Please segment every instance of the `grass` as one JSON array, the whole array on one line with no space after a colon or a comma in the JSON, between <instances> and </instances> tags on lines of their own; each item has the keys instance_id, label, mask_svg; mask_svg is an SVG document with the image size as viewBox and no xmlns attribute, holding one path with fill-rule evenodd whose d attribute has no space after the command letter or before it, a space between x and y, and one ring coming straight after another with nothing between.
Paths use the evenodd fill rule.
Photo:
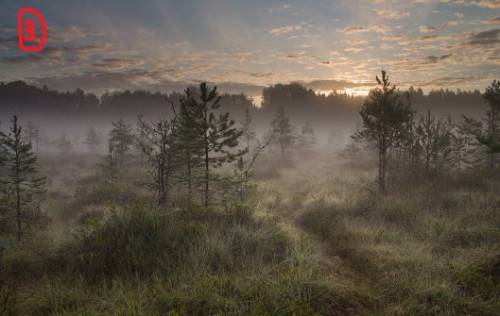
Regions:
<instances>
[{"instance_id":1,"label":"grass","mask_svg":"<svg viewBox=\"0 0 500 316\"><path fill-rule=\"evenodd\" d=\"M130 176L109 182L87 171L88 165L71 165L67 172L81 177L70 176L62 171L52 180L44 210L51 222L18 244L7 234L2 235L6 245L0 268L0 314L4 315L497 315L500 308L500 203L498 175L471 172L413 183L401 182L383 197L376 192L373 167L358 168L327 158L273 171L271 176L259 178L251 200L244 204L234 203L208 209L184 201L167 210L156 210L149 193L136 186Z\"/></svg>"},{"instance_id":2,"label":"grass","mask_svg":"<svg viewBox=\"0 0 500 316\"><path fill-rule=\"evenodd\" d=\"M497 174L470 173L415 183L403 183L384 197L376 193L371 182L363 174L350 170L331 168L335 177L325 176L320 169L313 173L314 167L310 167L308 179L314 179L312 184L300 185L304 192L291 191L290 187L297 187L304 175L296 170L288 172L283 189L266 193L279 197L279 204L270 204L275 213L281 214L287 210L287 217L322 244L327 255L349 269L361 288L368 288L367 294L376 302L369 314L380 315L496 315L500 312L500 295L498 274L491 268L480 268L484 266L497 266L500 236L500 221L498 187L500 181ZM277 179L270 187L282 187ZM481 296L477 291L488 293Z\"/></svg>"}]
</instances>

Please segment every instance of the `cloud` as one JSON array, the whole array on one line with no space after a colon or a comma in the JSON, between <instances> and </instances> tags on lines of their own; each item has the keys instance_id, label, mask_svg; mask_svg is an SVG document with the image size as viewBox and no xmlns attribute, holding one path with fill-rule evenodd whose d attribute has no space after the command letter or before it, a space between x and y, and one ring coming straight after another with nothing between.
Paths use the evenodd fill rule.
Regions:
<instances>
[{"instance_id":1,"label":"cloud","mask_svg":"<svg viewBox=\"0 0 500 316\"><path fill-rule=\"evenodd\" d=\"M437 32L445 29L451 26L457 26L459 22L455 21L450 21L434 26L420 25L419 27L419 31L422 33Z\"/></svg>"},{"instance_id":2,"label":"cloud","mask_svg":"<svg viewBox=\"0 0 500 316\"><path fill-rule=\"evenodd\" d=\"M284 5L274 7L269 9L268 12L271 13L283 11L287 10L291 8L291 5L289 4L282 4Z\"/></svg>"},{"instance_id":3,"label":"cloud","mask_svg":"<svg viewBox=\"0 0 500 316\"><path fill-rule=\"evenodd\" d=\"M165 89L172 88L181 89L186 86L186 82L167 81L162 81L158 74L144 70L134 69L135 70L119 71L112 72L103 70L87 71L80 73L69 74L54 76L48 76L33 78L29 78L34 82L40 85L46 85L52 88L64 91L71 90L79 87L85 90L102 92L105 90L130 89L150 88L156 85L159 86L163 83L165 84Z\"/></svg>"},{"instance_id":4,"label":"cloud","mask_svg":"<svg viewBox=\"0 0 500 316\"><path fill-rule=\"evenodd\" d=\"M404 17L406 17L410 15L410 13L408 12L403 12L391 9L374 9L375 13L380 17L387 19L391 19L398 20Z\"/></svg>"},{"instance_id":5,"label":"cloud","mask_svg":"<svg viewBox=\"0 0 500 316\"><path fill-rule=\"evenodd\" d=\"M348 41L348 45L353 46L365 45L368 44L368 41L365 40L351 39L349 40Z\"/></svg>"},{"instance_id":6,"label":"cloud","mask_svg":"<svg viewBox=\"0 0 500 316\"><path fill-rule=\"evenodd\" d=\"M388 27L384 25L375 25L367 27L361 26L357 25L359 26L348 26L342 29L339 29L336 31L341 32L346 34L365 33L369 32L382 33L386 33L389 31L389 27Z\"/></svg>"},{"instance_id":7,"label":"cloud","mask_svg":"<svg viewBox=\"0 0 500 316\"><path fill-rule=\"evenodd\" d=\"M363 51L367 48L353 47L349 47L345 49L344 50L344 51L352 53L358 53Z\"/></svg>"},{"instance_id":8,"label":"cloud","mask_svg":"<svg viewBox=\"0 0 500 316\"><path fill-rule=\"evenodd\" d=\"M105 58L97 62L93 63L92 66L96 68L103 69L111 70L116 69L121 69L131 67L140 64L138 60L130 58Z\"/></svg>"},{"instance_id":9,"label":"cloud","mask_svg":"<svg viewBox=\"0 0 500 316\"><path fill-rule=\"evenodd\" d=\"M453 56L452 54L445 54L447 55L435 56L428 56L423 59L423 63L426 64L435 64L441 61L447 60Z\"/></svg>"},{"instance_id":10,"label":"cloud","mask_svg":"<svg viewBox=\"0 0 500 316\"><path fill-rule=\"evenodd\" d=\"M493 9L497 9L500 8L500 1L498 0L481 0L479 1L473 1L473 3L482 7Z\"/></svg>"},{"instance_id":11,"label":"cloud","mask_svg":"<svg viewBox=\"0 0 500 316\"><path fill-rule=\"evenodd\" d=\"M455 86L466 85L476 81L484 79L483 77L475 76L464 76L460 77L442 77L434 79L428 80L420 80L409 82L402 82L401 85L407 86L412 85L418 87L450 87Z\"/></svg>"},{"instance_id":12,"label":"cloud","mask_svg":"<svg viewBox=\"0 0 500 316\"><path fill-rule=\"evenodd\" d=\"M440 0L442 1L440 2L457 4L469 6L473 5L483 7L483 8L496 9L500 8L500 0Z\"/></svg>"},{"instance_id":13,"label":"cloud","mask_svg":"<svg viewBox=\"0 0 500 316\"><path fill-rule=\"evenodd\" d=\"M303 85L308 88L312 89L316 91L334 91L343 90L351 88L364 87L369 86L373 86L372 82L366 83L368 82L357 82L345 80L328 79L324 80L315 80L307 82L303 81L298 81Z\"/></svg>"},{"instance_id":14,"label":"cloud","mask_svg":"<svg viewBox=\"0 0 500 316\"><path fill-rule=\"evenodd\" d=\"M10 37L6 37L4 38L0 37L0 50L9 50L14 49L16 48L18 44L18 40L16 36L12 36Z\"/></svg>"},{"instance_id":15,"label":"cloud","mask_svg":"<svg viewBox=\"0 0 500 316\"><path fill-rule=\"evenodd\" d=\"M392 42L396 42L405 40L406 38L406 36L401 34L397 35L393 34L384 34L382 37L382 41Z\"/></svg>"},{"instance_id":16,"label":"cloud","mask_svg":"<svg viewBox=\"0 0 500 316\"><path fill-rule=\"evenodd\" d=\"M494 29L475 33L471 33L468 35L465 43L470 46L489 46L493 45L498 44L500 43L500 29Z\"/></svg>"},{"instance_id":17,"label":"cloud","mask_svg":"<svg viewBox=\"0 0 500 316\"><path fill-rule=\"evenodd\" d=\"M278 36L290 33L302 29L302 25L301 24L297 24L295 25L291 25L275 28L271 29L269 32L271 35Z\"/></svg>"},{"instance_id":18,"label":"cloud","mask_svg":"<svg viewBox=\"0 0 500 316\"><path fill-rule=\"evenodd\" d=\"M80 39L87 37L90 33L82 28L75 26L68 26L61 30L57 30L55 29L49 28L48 32L48 37L47 39L48 43L65 43Z\"/></svg>"},{"instance_id":19,"label":"cloud","mask_svg":"<svg viewBox=\"0 0 500 316\"><path fill-rule=\"evenodd\" d=\"M497 17L482 21L481 22L482 24L486 24L495 25L500 24L500 16L497 16Z\"/></svg>"},{"instance_id":20,"label":"cloud","mask_svg":"<svg viewBox=\"0 0 500 316\"><path fill-rule=\"evenodd\" d=\"M419 43L424 42L435 42L439 44L443 44L445 41L454 39L454 37L452 36L445 36L433 34L426 34L428 35L423 35L418 37L416 41L417 42ZM411 42L414 43L415 43L415 41Z\"/></svg>"},{"instance_id":21,"label":"cloud","mask_svg":"<svg viewBox=\"0 0 500 316\"><path fill-rule=\"evenodd\" d=\"M46 47L39 53L0 57L0 63L7 63L19 65L20 64L25 64L42 63L52 65L61 65L67 62L78 62L83 60L93 53L102 52L110 45L106 44L97 44L93 45L89 45L72 47L71 46L55 47Z\"/></svg>"},{"instance_id":22,"label":"cloud","mask_svg":"<svg viewBox=\"0 0 500 316\"><path fill-rule=\"evenodd\" d=\"M142 69L134 69L123 71L104 71L102 70L88 71L82 73L68 74L57 76L46 76L29 78L29 81L41 86L45 85L53 89L64 91L70 91L78 87L84 90L99 93L103 93L104 91L145 89L152 91L170 92L175 91L182 91L187 87L200 83L202 81L197 79L189 80L174 80L164 79L161 75L162 71L150 71ZM210 85L217 85L220 92L225 93L244 93L250 96L260 95L264 86L234 82L209 82Z\"/></svg>"}]
</instances>

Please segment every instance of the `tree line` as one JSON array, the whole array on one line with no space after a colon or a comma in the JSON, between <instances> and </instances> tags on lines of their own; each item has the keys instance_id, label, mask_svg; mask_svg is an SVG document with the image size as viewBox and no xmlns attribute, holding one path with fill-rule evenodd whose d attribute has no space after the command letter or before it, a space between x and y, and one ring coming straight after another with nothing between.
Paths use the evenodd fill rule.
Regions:
<instances>
[{"instance_id":1,"label":"tree line","mask_svg":"<svg viewBox=\"0 0 500 316\"><path fill-rule=\"evenodd\" d=\"M178 92L165 93L145 91L145 90L107 92L100 96L86 92L78 88L73 91L61 92L44 87L40 88L21 81L15 81L6 83L0 83L0 116L16 114L25 117L50 118L57 117L85 119L94 118L103 118L107 120L118 117L131 118L141 114L145 117L153 117L165 113L164 103L166 97L177 106L183 94ZM332 119L343 121L354 121L358 112L364 101L365 97L354 97L342 93L318 94L298 83L272 85L263 89L261 106L256 108L254 100L243 94L222 94L220 102L235 118L242 118L248 109L257 121L267 123L269 117L274 114L279 107L284 107L292 117L301 119L316 124L329 124ZM421 89L408 89L412 97L414 108L422 112L432 108L434 112L441 114L452 113L463 113L469 115L479 114L477 109L482 105L481 95L480 91L466 91L434 90L425 95Z\"/></svg>"}]
</instances>

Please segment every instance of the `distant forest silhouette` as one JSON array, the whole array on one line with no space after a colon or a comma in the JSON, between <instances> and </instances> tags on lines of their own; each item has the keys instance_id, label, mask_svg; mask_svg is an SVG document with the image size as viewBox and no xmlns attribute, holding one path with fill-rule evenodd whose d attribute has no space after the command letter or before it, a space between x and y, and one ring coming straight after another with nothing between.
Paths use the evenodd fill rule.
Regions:
<instances>
[{"instance_id":1,"label":"distant forest silhouette","mask_svg":"<svg viewBox=\"0 0 500 316\"><path fill-rule=\"evenodd\" d=\"M28 84L22 81L14 81L0 84L0 117L4 118L14 114L30 119L76 119L108 121L117 118L133 119L140 114L147 118L168 115L171 110L166 98L176 104L182 92L160 93L143 90L106 92L100 97L78 88L73 91L62 92ZM357 121L357 116L365 97L353 96L334 92L328 95L318 94L298 83L272 85L262 90L262 103L260 108L254 105L251 98L243 94L223 94L221 102L224 111L230 111L235 118L241 119L246 109L250 109L258 125L266 124L281 105L296 123L308 122L319 127L329 125L336 121L351 125ZM421 89L409 88L409 93L412 106L420 112L430 109L437 115L450 115L457 117L463 114L477 116L486 108L480 91L453 91L445 89L434 90L425 95Z\"/></svg>"}]
</instances>

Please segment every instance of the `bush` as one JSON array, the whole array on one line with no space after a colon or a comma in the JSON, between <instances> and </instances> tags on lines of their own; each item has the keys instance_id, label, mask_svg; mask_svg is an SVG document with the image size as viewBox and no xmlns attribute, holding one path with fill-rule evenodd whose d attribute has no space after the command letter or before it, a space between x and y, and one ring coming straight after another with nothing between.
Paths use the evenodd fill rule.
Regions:
<instances>
[{"instance_id":1,"label":"bush","mask_svg":"<svg viewBox=\"0 0 500 316\"><path fill-rule=\"evenodd\" d=\"M70 268L82 273L87 279L95 281L112 278L116 276L148 276L158 271L170 272L185 259L190 250L201 236L201 228L198 223L189 221L174 213L159 214L152 211L133 210L120 214L114 213L107 221L91 230L80 232L77 236L77 240L66 248Z\"/></svg>"}]
</instances>

